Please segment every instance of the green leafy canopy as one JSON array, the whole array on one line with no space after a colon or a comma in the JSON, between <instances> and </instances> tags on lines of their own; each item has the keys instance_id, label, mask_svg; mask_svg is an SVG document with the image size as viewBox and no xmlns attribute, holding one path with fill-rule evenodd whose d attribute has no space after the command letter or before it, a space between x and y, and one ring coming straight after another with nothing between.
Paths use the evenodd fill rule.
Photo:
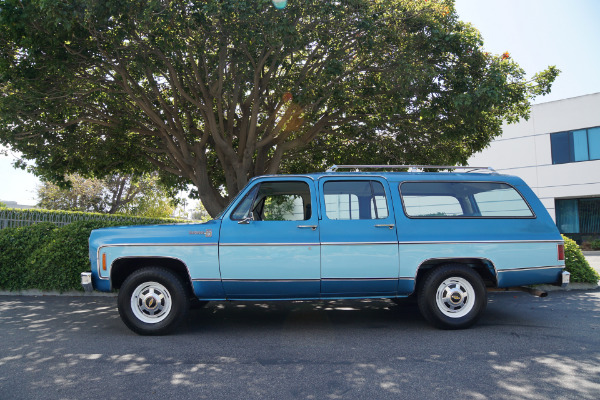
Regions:
<instances>
[{"instance_id":1,"label":"green leafy canopy","mask_svg":"<svg viewBox=\"0 0 600 400\"><path fill-rule=\"evenodd\" d=\"M527 117L531 98L547 93L559 70L551 66L528 81L523 70L510 57L485 53L480 35L474 27L459 20L452 0L290 0L283 10L276 9L269 0L0 0L0 142L23 153L25 159L35 161L37 173L50 180L61 180L68 172L101 177L116 173L141 173L159 170L163 181L176 188L192 183L209 213L215 216L252 176L268 173L317 171L332 163L390 163L461 164L501 133L501 123Z\"/></svg>"}]
</instances>

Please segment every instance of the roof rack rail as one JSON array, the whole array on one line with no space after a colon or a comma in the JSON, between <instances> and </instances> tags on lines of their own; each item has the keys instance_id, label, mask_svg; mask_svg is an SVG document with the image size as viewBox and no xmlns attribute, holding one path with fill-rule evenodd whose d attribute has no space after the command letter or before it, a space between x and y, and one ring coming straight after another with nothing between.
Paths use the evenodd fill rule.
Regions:
<instances>
[{"instance_id":1,"label":"roof rack rail","mask_svg":"<svg viewBox=\"0 0 600 400\"><path fill-rule=\"evenodd\" d=\"M335 172L340 169L355 169L360 171L362 169L408 169L408 172L417 172L418 169L442 169L457 170L455 169L467 170L466 173L471 172L485 170L492 174L499 174L496 170L491 167L460 166L451 166L429 165L333 165L325 171L328 172Z\"/></svg>"}]
</instances>

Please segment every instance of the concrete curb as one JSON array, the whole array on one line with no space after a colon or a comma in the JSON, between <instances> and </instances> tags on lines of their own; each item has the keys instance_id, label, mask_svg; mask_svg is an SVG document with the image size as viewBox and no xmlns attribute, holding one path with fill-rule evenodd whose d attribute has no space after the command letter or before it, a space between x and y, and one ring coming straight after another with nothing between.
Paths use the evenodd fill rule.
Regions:
<instances>
[{"instance_id":1,"label":"concrete curb","mask_svg":"<svg viewBox=\"0 0 600 400\"><path fill-rule=\"evenodd\" d=\"M566 288L562 288L558 286L548 285L534 285L535 288L546 292L559 291L583 290L596 290L600 287L598 284L586 283L569 283Z\"/></svg>"},{"instance_id":2,"label":"concrete curb","mask_svg":"<svg viewBox=\"0 0 600 400\"><path fill-rule=\"evenodd\" d=\"M61 292L57 291L45 291L34 289L27 289L29 290L13 291L0 291L0 296L57 296L80 297L116 297L118 293L114 292L109 293L94 291L92 292L74 291Z\"/></svg>"}]
</instances>

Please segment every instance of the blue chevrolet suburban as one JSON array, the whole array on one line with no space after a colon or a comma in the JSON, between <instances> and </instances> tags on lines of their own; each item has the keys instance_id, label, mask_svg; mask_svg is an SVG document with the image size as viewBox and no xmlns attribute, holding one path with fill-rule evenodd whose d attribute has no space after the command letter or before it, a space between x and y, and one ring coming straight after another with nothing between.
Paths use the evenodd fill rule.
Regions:
<instances>
[{"instance_id":1,"label":"blue chevrolet suburban","mask_svg":"<svg viewBox=\"0 0 600 400\"><path fill-rule=\"evenodd\" d=\"M323 173L263 176L252 179L227 208L215 219L205 223L110 228L94 230L90 237L91 272L82 273L82 285L88 290L110 291L118 289L118 310L125 324L138 334L165 334L186 317L191 301L202 304L212 300L300 300L416 297L420 312L428 322L442 329L460 329L473 325L486 309L487 290L521 287L534 284L567 284L570 275L564 271L564 250L562 238L547 211L529 187L518 177L498 174L491 169L463 169L459 172L416 172L443 167L425 166L382 166L377 168L388 171L394 167L411 168L408 172L361 172L374 166L335 166ZM352 171L339 172L342 167Z\"/></svg>"}]
</instances>

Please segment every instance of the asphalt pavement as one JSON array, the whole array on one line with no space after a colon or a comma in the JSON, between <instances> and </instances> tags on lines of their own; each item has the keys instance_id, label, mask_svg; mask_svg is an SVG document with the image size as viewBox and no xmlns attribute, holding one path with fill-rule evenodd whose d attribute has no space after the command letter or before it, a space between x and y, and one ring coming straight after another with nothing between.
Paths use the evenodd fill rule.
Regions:
<instances>
[{"instance_id":1,"label":"asphalt pavement","mask_svg":"<svg viewBox=\"0 0 600 400\"><path fill-rule=\"evenodd\" d=\"M160 337L141 337L129 331L119 319L113 297L0 296L0 399L137 399L160 398L195 399L429 399L451 398L472 399L600 399L600 290L552 292L546 299L515 292L490 294L487 312L475 327L460 331L443 331L429 327L412 304L398 306L387 300L245 303L214 302L203 309L192 311L188 320L172 335Z\"/></svg>"}]
</instances>

